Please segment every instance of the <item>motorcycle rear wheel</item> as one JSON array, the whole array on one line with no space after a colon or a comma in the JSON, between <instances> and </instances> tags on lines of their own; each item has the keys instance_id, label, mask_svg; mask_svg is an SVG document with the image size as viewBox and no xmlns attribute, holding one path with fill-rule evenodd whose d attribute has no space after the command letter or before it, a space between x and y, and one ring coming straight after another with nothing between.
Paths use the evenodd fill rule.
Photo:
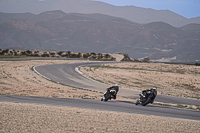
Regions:
<instances>
[{"instance_id":1,"label":"motorcycle rear wheel","mask_svg":"<svg viewBox=\"0 0 200 133\"><path fill-rule=\"evenodd\" d=\"M145 106L151 102L151 98L148 98L145 102L140 105Z\"/></svg>"}]
</instances>

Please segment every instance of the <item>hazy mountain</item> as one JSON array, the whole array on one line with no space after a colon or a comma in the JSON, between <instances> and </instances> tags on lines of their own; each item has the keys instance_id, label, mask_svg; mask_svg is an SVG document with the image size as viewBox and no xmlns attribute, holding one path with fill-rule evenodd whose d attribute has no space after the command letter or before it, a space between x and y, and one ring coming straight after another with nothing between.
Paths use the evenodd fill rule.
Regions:
<instances>
[{"instance_id":1,"label":"hazy mountain","mask_svg":"<svg viewBox=\"0 0 200 133\"><path fill-rule=\"evenodd\" d=\"M200 21L200 17L194 17L196 18L191 18L190 21L190 23L198 23L199 25Z\"/></svg>"},{"instance_id":2,"label":"hazy mountain","mask_svg":"<svg viewBox=\"0 0 200 133\"><path fill-rule=\"evenodd\" d=\"M164 44L162 49L159 51L157 51L149 57L154 59L167 58L175 59L177 61L194 61L199 60L200 56L199 49L200 51L200 39L199 41L200 36L200 32L199 27L200 29L200 24L190 24L180 28L168 27L168 29L165 25L165 27L166 28L160 29L164 31L158 32L160 30L156 30L157 35L159 35L159 37L157 37L165 42L161 42L161 44ZM156 26L158 29L158 24L154 25L154 30ZM167 39L167 35L168 36L170 40L165 40ZM160 27L164 27L164 24L163 26Z\"/></svg>"},{"instance_id":3,"label":"hazy mountain","mask_svg":"<svg viewBox=\"0 0 200 133\"><path fill-rule=\"evenodd\" d=\"M99 14L89 14L69 13L67 14L58 10L56 11L48 11L36 15L28 13L18 14L12 14L0 13L0 48L34 49L41 50L55 50L62 51L108 53L128 53L131 57L135 58L147 56L151 59L168 59L172 61L193 61L200 60L200 24L192 24L186 25L180 28L177 28L163 22L154 22L146 24L138 24L125 19Z\"/></svg>"},{"instance_id":4,"label":"hazy mountain","mask_svg":"<svg viewBox=\"0 0 200 133\"><path fill-rule=\"evenodd\" d=\"M89 0L1 0L0 9L1 12L16 13L18 12L21 13L29 12L38 14L45 11L56 10L61 10L67 13L81 13L86 14L97 13L104 14L112 16L124 18L136 23L147 24L147 23L161 21L169 24L176 27L180 27L190 23L200 23L200 21L199 17L190 19L188 19L182 16L168 10L156 10L131 6L115 6L101 2Z\"/></svg>"}]
</instances>

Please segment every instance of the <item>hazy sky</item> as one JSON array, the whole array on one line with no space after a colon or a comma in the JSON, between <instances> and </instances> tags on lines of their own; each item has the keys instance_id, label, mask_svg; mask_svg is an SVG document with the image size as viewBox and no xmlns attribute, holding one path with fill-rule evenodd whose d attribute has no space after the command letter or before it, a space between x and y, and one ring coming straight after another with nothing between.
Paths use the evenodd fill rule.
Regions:
<instances>
[{"instance_id":1,"label":"hazy sky","mask_svg":"<svg viewBox=\"0 0 200 133\"><path fill-rule=\"evenodd\" d=\"M167 10L167 9L183 16L188 18L200 16L200 0L97 0L95 1L100 1L114 5L119 6L132 5L140 7L156 9L157 10Z\"/></svg>"},{"instance_id":2,"label":"hazy sky","mask_svg":"<svg viewBox=\"0 0 200 133\"><path fill-rule=\"evenodd\" d=\"M101 1L112 5L121 6L129 6L131 5L139 7L150 8L158 10L169 10L176 13L181 15L187 18L197 17L200 16L200 0L90 0L93 1ZM78 4L81 3L81 0L0 0L0 12L23 12L23 11L27 12L40 13L40 11L45 11L51 9L53 10L54 8L52 7L58 7L59 4L64 3L71 1L72 1ZM62 7L65 5L59 5ZM86 1L88 0L84 0Z\"/></svg>"}]
</instances>

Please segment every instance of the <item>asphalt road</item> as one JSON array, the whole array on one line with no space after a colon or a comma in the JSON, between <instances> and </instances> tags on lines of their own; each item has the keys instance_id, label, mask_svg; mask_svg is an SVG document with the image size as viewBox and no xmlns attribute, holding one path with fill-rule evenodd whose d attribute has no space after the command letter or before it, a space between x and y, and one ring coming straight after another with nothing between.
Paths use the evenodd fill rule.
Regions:
<instances>
[{"instance_id":1,"label":"asphalt road","mask_svg":"<svg viewBox=\"0 0 200 133\"><path fill-rule=\"evenodd\" d=\"M89 99L78 99L56 98L35 97L23 96L16 96L0 95L0 101L27 103L41 104L59 106L64 106L82 108L100 110L129 113L149 115L166 117L175 118L187 119L200 121L200 111L196 111L166 107L152 105L142 106L136 106L134 102L120 101L113 101L103 102L99 100ZM72 86L98 91L104 92L108 85L91 80L83 76L76 71L75 70L76 67L84 65L103 64L100 62L93 62L89 63L81 63L67 64L63 64L47 65L34 67L36 71L45 77L53 81ZM185 104L200 105L199 100L193 100L189 99L172 97L160 95L156 96L156 101L171 103L176 103L180 104L181 103ZM120 88L119 95L124 96L134 97L138 97L139 92L127 89ZM109 61L105 63L110 63Z\"/></svg>"},{"instance_id":2,"label":"asphalt road","mask_svg":"<svg viewBox=\"0 0 200 133\"><path fill-rule=\"evenodd\" d=\"M58 106L63 106L81 108L87 109L102 110L117 112L120 112L134 114L140 114L144 115L157 116L173 118L184 119L195 120L200 121L200 113L199 111L195 111L182 109L173 108L158 106L151 105L143 106L136 106L133 102L121 101L113 101L103 102L99 100L89 99L78 99L58 98L37 97L23 96L16 96L0 95L0 101L14 102L25 103L40 104Z\"/></svg>"}]
</instances>

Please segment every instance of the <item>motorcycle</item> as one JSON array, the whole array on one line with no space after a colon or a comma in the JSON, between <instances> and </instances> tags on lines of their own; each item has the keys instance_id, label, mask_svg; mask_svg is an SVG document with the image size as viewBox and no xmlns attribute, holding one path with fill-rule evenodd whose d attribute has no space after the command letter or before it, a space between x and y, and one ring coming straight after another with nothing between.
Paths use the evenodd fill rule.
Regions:
<instances>
[{"instance_id":1,"label":"motorcycle","mask_svg":"<svg viewBox=\"0 0 200 133\"><path fill-rule=\"evenodd\" d=\"M116 95L116 90L109 90L111 91L107 90L104 94L101 100L102 101L107 101L112 99L113 97L111 96Z\"/></svg>"},{"instance_id":2,"label":"motorcycle","mask_svg":"<svg viewBox=\"0 0 200 133\"><path fill-rule=\"evenodd\" d=\"M155 98L157 94L157 93L154 92L152 95L152 93L140 94L139 93L140 98L136 101L135 105L141 104L139 105L145 106L150 103L152 104L153 103Z\"/></svg>"}]
</instances>

